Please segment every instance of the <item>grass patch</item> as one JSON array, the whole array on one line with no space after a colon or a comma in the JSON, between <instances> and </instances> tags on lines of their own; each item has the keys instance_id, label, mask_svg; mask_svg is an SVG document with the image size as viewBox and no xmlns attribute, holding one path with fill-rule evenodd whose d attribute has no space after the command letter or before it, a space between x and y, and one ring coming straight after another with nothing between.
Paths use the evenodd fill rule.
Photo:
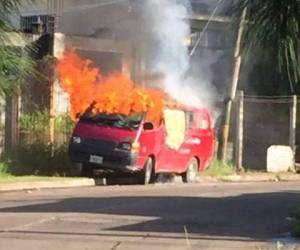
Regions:
<instances>
[{"instance_id":1,"label":"grass patch","mask_svg":"<svg viewBox=\"0 0 300 250\"><path fill-rule=\"evenodd\" d=\"M213 161L208 169L199 173L199 176L209 176L217 178L221 178L226 176L233 175L235 172L234 167L231 165L221 163L218 159L213 160Z\"/></svg>"},{"instance_id":2,"label":"grass patch","mask_svg":"<svg viewBox=\"0 0 300 250\"><path fill-rule=\"evenodd\" d=\"M71 177L56 177L38 176L12 176L14 175L0 173L0 184L7 183L26 182L45 181L61 181L65 180L76 179L75 177L69 178Z\"/></svg>"},{"instance_id":3,"label":"grass patch","mask_svg":"<svg viewBox=\"0 0 300 250\"><path fill-rule=\"evenodd\" d=\"M11 177L12 175L8 173L6 173L0 172L0 183L2 179L7 179Z\"/></svg>"}]
</instances>

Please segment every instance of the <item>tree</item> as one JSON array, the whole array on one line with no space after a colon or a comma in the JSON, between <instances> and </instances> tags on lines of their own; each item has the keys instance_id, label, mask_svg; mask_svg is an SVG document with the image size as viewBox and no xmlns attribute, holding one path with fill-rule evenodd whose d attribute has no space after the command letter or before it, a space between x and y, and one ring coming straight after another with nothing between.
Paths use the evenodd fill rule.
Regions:
<instances>
[{"instance_id":1,"label":"tree","mask_svg":"<svg viewBox=\"0 0 300 250\"><path fill-rule=\"evenodd\" d=\"M275 63L276 67L280 74L281 79L288 79L290 94L295 94L297 89L299 89L300 77L300 1L298 0L236 0L237 10L237 15L238 23L246 13L245 19L242 23L243 31L242 38L241 50L244 55L243 61L254 51L260 50L270 55ZM228 99L226 102L222 137L220 139L220 146L219 156L224 162L226 157L228 135L229 131L229 124L231 112L231 103L235 96L236 86L237 81L233 81ZM239 71L234 75L238 78ZM284 80L281 85L287 85ZM238 54L234 56L237 59ZM277 73L275 69L273 73Z\"/></svg>"},{"instance_id":2,"label":"tree","mask_svg":"<svg viewBox=\"0 0 300 250\"><path fill-rule=\"evenodd\" d=\"M238 9L240 12L247 7L247 24L245 25L245 29L242 49L245 55L249 54L249 52L255 49L260 49L267 52L273 58L280 73L287 76L291 94L294 94L300 82L300 1L298 0L241 0L238 5Z\"/></svg>"},{"instance_id":3,"label":"tree","mask_svg":"<svg viewBox=\"0 0 300 250\"><path fill-rule=\"evenodd\" d=\"M22 83L26 78L26 77L34 72L34 64L32 60L28 56L31 50L29 47L20 47L19 44L23 40L22 35L19 31L14 28L10 21L10 15L18 12L22 4L29 4L32 0L1 0L0 3L0 95L7 95L16 90L18 85Z\"/></svg>"}]
</instances>

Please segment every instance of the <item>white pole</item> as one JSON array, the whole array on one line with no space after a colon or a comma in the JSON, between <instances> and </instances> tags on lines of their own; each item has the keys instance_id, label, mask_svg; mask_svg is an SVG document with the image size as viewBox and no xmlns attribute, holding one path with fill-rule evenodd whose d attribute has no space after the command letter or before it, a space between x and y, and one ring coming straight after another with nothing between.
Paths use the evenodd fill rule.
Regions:
<instances>
[{"instance_id":1,"label":"white pole","mask_svg":"<svg viewBox=\"0 0 300 250\"><path fill-rule=\"evenodd\" d=\"M242 169L243 163L243 132L244 112L244 93L243 91L239 91L238 94L237 107L236 128L236 140L235 151L236 171L238 172Z\"/></svg>"},{"instance_id":2,"label":"white pole","mask_svg":"<svg viewBox=\"0 0 300 250\"><path fill-rule=\"evenodd\" d=\"M292 98L292 104L290 110L290 134L289 143L293 151L294 155L295 156L296 152L296 133L297 115L297 95L293 95ZM294 158L295 161L295 157L294 156Z\"/></svg>"}]
</instances>

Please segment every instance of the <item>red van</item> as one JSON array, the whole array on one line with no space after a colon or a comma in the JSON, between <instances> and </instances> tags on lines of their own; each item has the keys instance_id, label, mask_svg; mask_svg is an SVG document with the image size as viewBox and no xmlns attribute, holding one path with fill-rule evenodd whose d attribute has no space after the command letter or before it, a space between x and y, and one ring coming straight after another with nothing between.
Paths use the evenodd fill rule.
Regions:
<instances>
[{"instance_id":1,"label":"red van","mask_svg":"<svg viewBox=\"0 0 300 250\"><path fill-rule=\"evenodd\" d=\"M117 114L94 114L87 112L81 117L74 130L69 147L69 153L72 161L77 162L82 164L82 175L91 177L95 169L99 169L127 173L135 173L139 172L143 183L147 184L155 181L156 174L161 173L173 173L182 175L183 182L191 182L195 181L198 171L206 169L212 160L214 148L214 135L211 116L207 109L188 109L184 110L176 109L165 109L163 121L157 126L146 120L145 115L141 113L128 116Z\"/></svg>"}]
</instances>

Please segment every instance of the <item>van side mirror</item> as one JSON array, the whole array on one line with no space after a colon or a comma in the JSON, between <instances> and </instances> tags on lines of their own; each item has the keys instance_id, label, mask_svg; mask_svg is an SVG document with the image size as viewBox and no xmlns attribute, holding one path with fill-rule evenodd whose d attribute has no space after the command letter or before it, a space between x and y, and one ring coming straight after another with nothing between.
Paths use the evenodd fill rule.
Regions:
<instances>
[{"instance_id":1,"label":"van side mirror","mask_svg":"<svg viewBox=\"0 0 300 250\"><path fill-rule=\"evenodd\" d=\"M143 129L146 130L153 130L154 129L154 125L150 122L145 122L143 126Z\"/></svg>"}]
</instances>

